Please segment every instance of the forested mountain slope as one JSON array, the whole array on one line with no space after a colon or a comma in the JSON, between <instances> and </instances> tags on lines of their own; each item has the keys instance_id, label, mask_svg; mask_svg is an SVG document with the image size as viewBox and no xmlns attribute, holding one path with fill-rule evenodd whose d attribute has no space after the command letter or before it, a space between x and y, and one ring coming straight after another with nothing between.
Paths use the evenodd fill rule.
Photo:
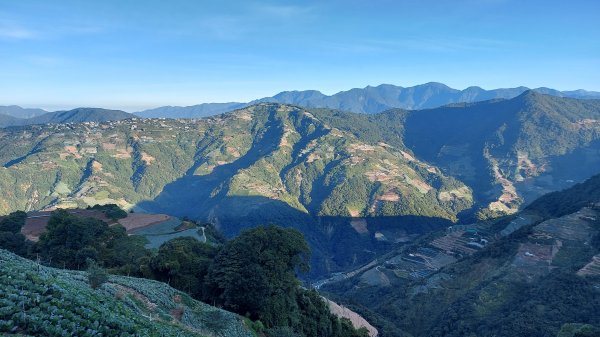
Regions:
<instances>
[{"instance_id":1,"label":"forested mountain slope","mask_svg":"<svg viewBox=\"0 0 600 337\"><path fill-rule=\"evenodd\" d=\"M376 325L384 336L597 336L600 332L600 322L597 313L600 308L600 198L597 191L600 186L600 175L595 177L564 191L549 194L539 199L521 213L497 220L465 226L455 226L441 232L433 233L354 272L347 273L348 277L339 282L328 282L322 288L338 295Z\"/></svg>"},{"instance_id":2,"label":"forested mountain slope","mask_svg":"<svg viewBox=\"0 0 600 337\"><path fill-rule=\"evenodd\" d=\"M440 108L408 113L404 125L404 141L417 157L441 168L445 174L458 178L474 189L476 200L493 211L506 213L515 212L523 202L530 202L542 194L562 188L595 174L600 164L600 100L581 100L553 97L529 91L511 100L491 101L469 104L458 104ZM391 111L383 114L406 114L402 111Z\"/></svg>"}]
</instances>

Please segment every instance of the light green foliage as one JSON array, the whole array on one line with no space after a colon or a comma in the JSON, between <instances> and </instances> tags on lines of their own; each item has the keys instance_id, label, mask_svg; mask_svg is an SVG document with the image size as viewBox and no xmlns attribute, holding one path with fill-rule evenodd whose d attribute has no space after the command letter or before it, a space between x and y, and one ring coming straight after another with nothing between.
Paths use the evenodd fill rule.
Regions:
<instances>
[{"instance_id":1,"label":"light green foliage","mask_svg":"<svg viewBox=\"0 0 600 337\"><path fill-rule=\"evenodd\" d=\"M85 273L60 270L36 265L32 262L18 257L0 249L0 332L8 333L16 331L30 335L59 336L72 335L83 336L192 336L249 337L253 335L242 325L241 318L194 300L162 283L147 280L113 276L100 288L94 291L89 287ZM211 329L209 324L214 324L215 313L218 313L219 329ZM172 315L173 309L183 313L180 322Z\"/></svg>"}]
</instances>

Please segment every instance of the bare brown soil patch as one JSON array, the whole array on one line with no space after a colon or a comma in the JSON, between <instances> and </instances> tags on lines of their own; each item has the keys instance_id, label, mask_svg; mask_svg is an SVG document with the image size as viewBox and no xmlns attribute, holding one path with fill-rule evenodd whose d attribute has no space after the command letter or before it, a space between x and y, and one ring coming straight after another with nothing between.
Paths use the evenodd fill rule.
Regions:
<instances>
[{"instance_id":1,"label":"bare brown soil patch","mask_svg":"<svg viewBox=\"0 0 600 337\"><path fill-rule=\"evenodd\" d=\"M163 214L150 214L134 213L129 215L125 218L117 220L122 226L126 228L127 232L140 228L146 227L162 222L169 220L170 216Z\"/></svg>"},{"instance_id":2,"label":"bare brown soil patch","mask_svg":"<svg viewBox=\"0 0 600 337\"><path fill-rule=\"evenodd\" d=\"M24 225L21 230L21 232L29 241L37 242L39 238L45 231L52 212L53 211L42 211L38 212L31 212L29 213ZM72 210L68 210L69 213L83 217L94 218L109 223L114 222L107 217L103 212L95 210L88 210L74 209Z\"/></svg>"}]
</instances>

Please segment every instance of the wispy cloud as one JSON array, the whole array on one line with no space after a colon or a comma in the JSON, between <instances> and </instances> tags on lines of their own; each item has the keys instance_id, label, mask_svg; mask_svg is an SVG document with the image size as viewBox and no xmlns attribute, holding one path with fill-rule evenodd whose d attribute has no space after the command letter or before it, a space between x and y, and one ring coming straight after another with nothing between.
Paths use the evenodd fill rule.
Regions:
<instances>
[{"instance_id":1,"label":"wispy cloud","mask_svg":"<svg viewBox=\"0 0 600 337\"><path fill-rule=\"evenodd\" d=\"M218 14L213 13L204 17L199 19L199 26L202 32L214 39L225 40L232 40L246 37L249 35L256 34L274 26L283 26L301 24L316 17L316 8L312 6L280 5L251 2L240 8L236 11Z\"/></svg>"},{"instance_id":2,"label":"wispy cloud","mask_svg":"<svg viewBox=\"0 0 600 337\"><path fill-rule=\"evenodd\" d=\"M35 31L27 29L21 27L7 26L0 26L0 38L9 39L21 40L26 39L32 39L39 35Z\"/></svg>"},{"instance_id":3,"label":"wispy cloud","mask_svg":"<svg viewBox=\"0 0 600 337\"><path fill-rule=\"evenodd\" d=\"M9 40L27 40L52 39L66 37L76 35L88 35L101 33L107 30L105 27L84 22L80 23L58 23L50 25L39 23L32 23L28 22L23 19L18 19L14 17L8 17L5 15L0 15L0 39Z\"/></svg>"},{"instance_id":4,"label":"wispy cloud","mask_svg":"<svg viewBox=\"0 0 600 337\"><path fill-rule=\"evenodd\" d=\"M242 36L247 31L247 27L239 17L227 15L222 15L218 16L214 16L206 18L201 22L200 26L205 34L213 38L221 40L233 40Z\"/></svg>"},{"instance_id":5,"label":"wispy cloud","mask_svg":"<svg viewBox=\"0 0 600 337\"><path fill-rule=\"evenodd\" d=\"M356 53L389 53L401 51L413 51L439 53L448 53L470 51L493 51L511 47L513 45L505 41L489 39L462 37L454 37L450 38L402 38L395 40L360 40L345 44L335 43L330 44L333 48L340 51Z\"/></svg>"},{"instance_id":6,"label":"wispy cloud","mask_svg":"<svg viewBox=\"0 0 600 337\"><path fill-rule=\"evenodd\" d=\"M308 6L282 5L263 5L255 7L258 14L275 18L287 19L290 18L303 18L307 15L314 13L314 7Z\"/></svg>"},{"instance_id":7,"label":"wispy cloud","mask_svg":"<svg viewBox=\"0 0 600 337\"><path fill-rule=\"evenodd\" d=\"M32 56L27 56L25 59L30 62L30 64L38 66L49 67L53 67L61 65L65 62L62 58L52 56L40 55L30 55Z\"/></svg>"}]
</instances>

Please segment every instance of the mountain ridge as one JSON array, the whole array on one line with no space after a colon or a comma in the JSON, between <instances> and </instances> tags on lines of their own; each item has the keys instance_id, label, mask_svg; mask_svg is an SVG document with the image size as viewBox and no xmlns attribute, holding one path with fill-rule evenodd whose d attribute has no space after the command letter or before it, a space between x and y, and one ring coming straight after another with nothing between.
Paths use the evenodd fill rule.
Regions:
<instances>
[{"instance_id":1,"label":"mountain ridge","mask_svg":"<svg viewBox=\"0 0 600 337\"><path fill-rule=\"evenodd\" d=\"M23 108L19 106L15 105L11 105L9 106L0 106L0 115L6 115L11 116L17 118L29 118L39 116L49 112L43 109L35 108Z\"/></svg>"},{"instance_id":2,"label":"mountain ridge","mask_svg":"<svg viewBox=\"0 0 600 337\"><path fill-rule=\"evenodd\" d=\"M83 108L83 107L65 111L46 112L29 118L19 118L8 115L0 114L0 127L19 126L27 125L46 124L76 123L87 122L102 122L114 120L119 120L131 118L140 118L135 115L119 110L114 110L99 108Z\"/></svg>"},{"instance_id":3,"label":"mountain ridge","mask_svg":"<svg viewBox=\"0 0 600 337\"><path fill-rule=\"evenodd\" d=\"M451 88L444 84L436 82L431 82L409 87L384 84L362 88L355 88L329 95L316 90L301 90L283 91L271 97L260 98L246 103L237 102L227 103L206 103L184 107L174 107L170 106L135 112L137 116L145 117L198 118L225 112L263 102L299 105L309 108L329 108L362 113L376 113L395 108L407 109L411 110L433 108L455 103L482 101L492 99L508 99L513 98L528 90L534 90L541 93L561 97L570 97L582 99L600 98L600 93L581 89L569 91L561 91L543 87L532 89L526 87L504 88L486 90L477 86L472 86L462 90Z\"/></svg>"}]
</instances>

